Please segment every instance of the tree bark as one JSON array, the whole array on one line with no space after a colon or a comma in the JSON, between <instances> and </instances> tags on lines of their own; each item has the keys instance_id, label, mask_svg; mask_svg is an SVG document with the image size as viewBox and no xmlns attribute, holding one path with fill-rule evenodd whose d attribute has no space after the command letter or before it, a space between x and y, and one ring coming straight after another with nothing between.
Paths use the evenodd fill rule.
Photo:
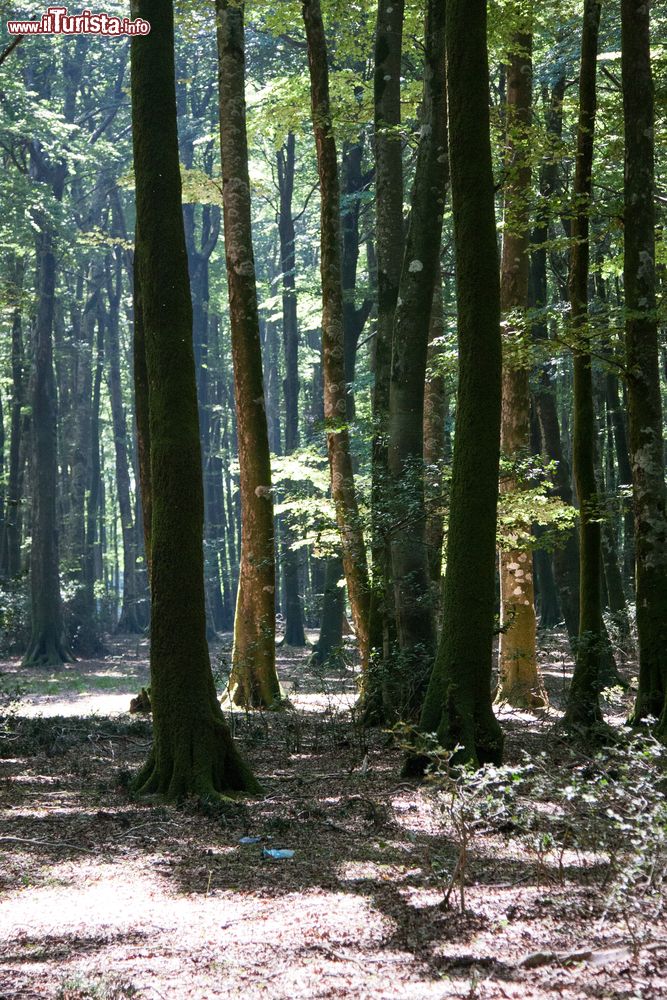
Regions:
<instances>
[{"instance_id":1,"label":"tree bark","mask_svg":"<svg viewBox=\"0 0 667 1000\"><path fill-rule=\"evenodd\" d=\"M135 13L152 24L149 36L132 38L132 112L137 214L136 264L140 302L139 318L144 369L136 386L141 416L138 427L148 414L149 433L144 426L143 445L149 447L150 477L149 506L144 505L144 516L150 515L151 617L151 699L153 710L154 743L149 759L134 783L139 792L162 794L172 800L191 794L209 796L230 789L256 792L258 784L236 749L216 697L206 640L203 552L203 489L192 334L192 312L182 211L175 88L173 6L164 0L138 0Z\"/></svg>"},{"instance_id":2,"label":"tree bark","mask_svg":"<svg viewBox=\"0 0 667 1000\"><path fill-rule=\"evenodd\" d=\"M486 3L482 0L448 0L446 29L451 183L454 225L458 311L459 373L442 629L440 643L421 718L421 729L437 733L442 746L462 747L461 757L477 763L500 762L504 738L492 711L491 682L495 603L495 566L501 402L502 347L501 343L499 270L490 139Z\"/></svg>"},{"instance_id":3,"label":"tree bark","mask_svg":"<svg viewBox=\"0 0 667 1000\"><path fill-rule=\"evenodd\" d=\"M224 229L234 373L242 518L241 561L235 620L230 695L235 704L249 708L278 707L282 698L275 666L275 565L272 487L252 237L245 101L244 6L224 0L216 0L217 21Z\"/></svg>"}]
</instances>

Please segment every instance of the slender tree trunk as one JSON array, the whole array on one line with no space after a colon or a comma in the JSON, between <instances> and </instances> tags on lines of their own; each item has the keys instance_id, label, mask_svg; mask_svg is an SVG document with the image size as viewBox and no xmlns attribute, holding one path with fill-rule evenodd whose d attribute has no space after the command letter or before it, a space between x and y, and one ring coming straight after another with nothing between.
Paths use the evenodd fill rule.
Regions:
<instances>
[{"instance_id":1,"label":"slender tree trunk","mask_svg":"<svg viewBox=\"0 0 667 1000\"><path fill-rule=\"evenodd\" d=\"M22 412L25 404L25 384L23 340L20 299L23 281L23 265L17 263L15 272L16 280L16 293L19 298L13 312L12 319L11 359L12 383L8 480L6 503L7 507L4 525L3 554L3 569L6 576L11 579L18 577L21 569L20 550L21 532L22 456L21 446L24 435L26 422Z\"/></svg>"},{"instance_id":2,"label":"slender tree trunk","mask_svg":"<svg viewBox=\"0 0 667 1000\"><path fill-rule=\"evenodd\" d=\"M442 274L438 268L431 312L424 400L423 451L425 470L425 495L427 503L426 532L426 545L432 596L432 606L435 612L438 607L440 597L444 530L443 503L441 497L443 486L443 466L446 455L446 421L448 413L448 401L445 375L441 368L442 361L444 328Z\"/></svg>"},{"instance_id":3,"label":"slender tree trunk","mask_svg":"<svg viewBox=\"0 0 667 1000\"><path fill-rule=\"evenodd\" d=\"M322 331L324 410L333 498L342 546L342 558L362 665L367 668L369 652L369 619L370 597L366 554L356 495L346 414L346 393L339 201L340 195L336 149L330 110L327 48L319 0L303 0L303 14L307 38L310 75L312 116L317 155L321 205L321 273L323 304Z\"/></svg>"},{"instance_id":4,"label":"slender tree trunk","mask_svg":"<svg viewBox=\"0 0 667 1000\"><path fill-rule=\"evenodd\" d=\"M437 733L443 746L462 747L462 756L472 761L500 763L504 738L492 711L491 682L495 603L496 528L498 489L502 359L499 274L490 137L486 3L482 0L447 0L447 59L452 203L453 207L458 309L459 375L445 582L442 635L421 719L422 730Z\"/></svg>"},{"instance_id":5,"label":"slender tree trunk","mask_svg":"<svg viewBox=\"0 0 667 1000\"><path fill-rule=\"evenodd\" d=\"M56 389L53 365L53 334L56 272L53 225L42 210L34 214L37 231L37 274L38 308L35 326L34 347L34 368L31 392L33 455L31 482L33 495L32 512L32 537L30 569L32 620L30 641L23 661L25 665L58 666L72 659L65 636L60 592L58 535L56 505L57 483L57 412ZM55 179L52 184L55 198L61 201L64 181L64 169L54 168Z\"/></svg>"},{"instance_id":6,"label":"slender tree trunk","mask_svg":"<svg viewBox=\"0 0 667 1000\"><path fill-rule=\"evenodd\" d=\"M117 492L123 544L123 596L120 616L117 625L118 631L126 633L139 633L141 629L137 620L135 576L136 562L134 521L130 482L127 424L121 382L120 340L119 317L121 286L121 272L120 259L116 258L115 262L108 261L107 285L109 308L106 317L105 355L107 366L109 394L111 405L114 442Z\"/></svg>"},{"instance_id":7,"label":"slender tree trunk","mask_svg":"<svg viewBox=\"0 0 667 1000\"><path fill-rule=\"evenodd\" d=\"M596 427L588 322L589 214L592 183L593 148L596 108L596 85L597 51L601 5L599 0L585 0L579 90L579 116L574 191L574 211L569 279L570 312L572 333L580 339L574 353L574 414L573 445L574 475L580 511L580 607L579 630L574 674L568 697L565 722L586 731L601 721L598 692L601 653L603 646L603 626L601 604L601 528L598 513L598 496L595 453Z\"/></svg>"},{"instance_id":8,"label":"slender tree trunk","mask_svg":"<svg viewBox=\"0 0 667 1000\"><path fill-rule=\"evenodd\" d=\"M345 606L345 590L341 583L343 576L343 567L341 559L337 557L331 557L327 560L325 577L320 629L318 640L314 648L313 657L314 662L324 664L332 661L337 662L343 645L343 622Z\"/></svg>"},{"instance_id":9,"label":"slender tree trunk","mask_svg":"<svg viewBox=\"0 0 667 1000\"><path fill-rule=\"evenodd\" d=\"M139 792L158 792L173 800L192 793L207 796L230 789L256 791L257 783L235 747L216 696L206 639L203 551L203 489L192 334L192 312L182 211L175 94L173 6L164 0L136 0L136 14L152 24L149 36L132 38L132 107L137 216L136 262L140 304L140 347L144 348L136 389L143 446L149 445L150 477L149 505L144 504L144 517L150 513L151 619L151 699L153 711L154 743L149 759L134 783ZM143 421L148 413L148 435Z\"/></svg>"},{"instance_id":10,"label":"slender tree trunk","mask_svg":"<svg viewBox=\"0 0 667 1000\"><path fill-rule=\"evenodd\" d=\"M637 0L622 0L622 66L625 136L625 249L624 268L630 452L632 466L636 561L637 627L639 646L639 685L633 721L640 721L649 715L659 718L657 733L667 743L667 523L662 414L659 372L655 274L655 225L654 108L650 48L650 4Z\"/></svg>"},{"instance_id":11,"label":"slender tree trunk","mask_svg":"<svg viewBox=\"0 0 667 1000\"><path fill-rule=\"evenodd\" d=\"M245 707L277 707L282 698L275 666L275 565L272 487L251 225L251 208L246 127L243 6L224 0L216 0L218 45L224 228L236 403L242 525L240 577L236 609L230 690L234 702Z\"/></svg>"},{"instance_id":12,"label":"slender tree trunk","mask_svg":"<svg viewBox=\"0 0 667 1000\"><path fill-rule=\"evenodd\" d=\"M298 405L300 390L298 366L298 349L299 341L295 271L296 267L295 234L292 206L295 170L295 135L290 132L284 145L277 155L279 191L279 208L278 221L282 290L283 341L285 367L283 386L285 405L285 455L291 455L299 446L299 422ZM284 640L287 645L298 648L306 645L302 606L299 590L298 556L291 546L294 538L285 522L281 526L283 538L282 555L285 591L285 609L286 627Z\"/></svg>"},{"instance_id":13,"label":"slender tree trunk","mask_svg":"<svg viewBox=\"0 0 667 1000\"><path fill-rule=\"evenodd\" d=\"M530 150L532 113L532 34L525 29L518 32L513 41L514 51L507 69L507 91L506 122L507 134L505 207L501 268L501 309L507 323L504 350L502 391L501 448L506 459L512 463L512 473L501 480L500 488L504 492L521 491L522 484L516 470L518 463L530 452L530 407L529 368L516 349L520 347L521 323L528 306L530 261L529 198L531 183ZM531 708L543 707L546 703L546 694L537 667L535 601L531 552L509 546L500 552L501 630L499 648L499 679L497 700L516 707Z\"/></svg>"},{"instance_id":14,"label":"slender tree trunk","mask_svg":"<svg viewBox=\"0 0 667 1000\"><path fill-rule=\"evenodd\" d=\"M430 317L439 259L448 170L447 147L447 110L445 76L445 23L441 0L435 0L426 5L423 122L411 204L411 212L394 321L389 406L389 467L392 484L392 517L399 525L391 534L391 558L394 589L399 655L396 665L401 674L394 681L393 712L406 717L419 715L435 651L435 632L426 540L423 449L424 393Z\"/></svg>"},{"instance_id":15,"label":"slender tree trunk","mask_svg":"<svg viewBox=\"0 0 667 1000\"><path fill-rule=\"evenodd\" d=\"M618 378L609 371L606 378L606 405L611 422L616 458L619 486L631 487L632 482L632 472L629 454L627 424L627 416L619 396ZM635 563L634 520L631 500L624 500L623 517L623 549L624 577L628 587L628 592L632 593L634 589Z\"/></svg>"},{"instance_id":16,"label":"slender tree trunk","mask_svg":"<svg viewBox=\"0 0 667 1000\"><path fill-rule=\"evenodd\" d=\"M396 636L394 593L390 577L391 555L388 538L386 501L389 483L387 438L393 330L404 248L402 147L400 134L401 114L401 77L404 0L378 0L375 46L374 87L374 142L376 169L376 242L378 301L374 359L372 473L371 514L372 519L371 572L372 589L369 616L369 631L373 657L372 667L380 674L375 688L381 691L384 674Z\"/></svg>"}]
</instances>

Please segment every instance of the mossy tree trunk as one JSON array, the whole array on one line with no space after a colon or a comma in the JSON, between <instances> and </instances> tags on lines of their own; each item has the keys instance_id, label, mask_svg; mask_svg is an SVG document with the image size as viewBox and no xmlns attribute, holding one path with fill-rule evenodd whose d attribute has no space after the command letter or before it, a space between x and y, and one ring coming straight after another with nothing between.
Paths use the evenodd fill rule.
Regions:
<instances>
[{"instance_id":1,"label":"mossy tree trunk","mask_svg":"<svg viewBox=\"0 0 667 1000\"><path fill-rule=\"evenodd\" d=\"M506 175L503 240L501 262L501 309L506 321L503 366L502 393L501 446L505 458L512 464L512 471L501 479L500 489L505 492L520 492L522 484L516 471L517 465L530 451L530 405L528 344L522 343L522 330L528 305L530 260L529 203L531 184L530 150L532 113L532 36L529 24L524 24L513 40L513 50L506 74L507 97L506 116ZM501 633L499 647L499 676L497 700L516 707L529 708L544 707L546 696L537 666L535 601L532 554L508 544L500 553Z\"/></svg>"},{"instance_id":2,"label":"mossy tree trunk","mask_svg":"<svg viewBox=\"0 0 667 1000\"><path fill-rule=\"evenodd\" d=\"M651 715L659 719L658 734L667 742L667 523L662 413L659 372L655 274L655 228L654 107L650 49L650 4L636 0L622 0L622 68L625 134L625 247L624 270L630 447L632 469L636 559L637 626L639 646L639 686L634 715L635 722Z\"/></svg>"},{"instance_id":3,"label":"mossy tree trunk","mask_svg":"<svg viewBox=\"0 0 667 1000\"><path fill-rule=\"evenodd\" d=\"M500 329L500 296L488 99L487 17L485 0L448 0L446 31L451 185L454 225L458 311L459 375L442 627L440 642L421 718L421 729L437 733L443 746L462 746L462 757L477 763L501 761L503 736L492 709L491 682L495 603L495 564L501 404L502 351Z\"/></svg>"},{"instance_id":4,"label":"mossy tree trunk","mask_svg":"<svg viewBox=\"0 0 667 1000\"><path fill-rule=\"evenodd\" d=\"M311 88L311 108L317 155L321 208L321 272L323 307L322 324L322 344L325 422L333 499L341 538L342 558L356 635L363 669L367 668L369 651L369 619L370 597L366 552L355 487L347 420L340 220L340 192L336 146L332 128L327 51L320 0L304 0L302 7L307 40Z\"/></svg>"},{"instance_id":5,"label":"mossy tree trunk","mask_svg":"<svg viewBox=\"0 0 667 1000\"><path fill-rule=\"evenodd\" d=\"M236 704L247 708L278 707L282 698L275 666L275 564L272 486L251 223L251 206L246 125L245 80L244 5L216 0L217 22L224 232L234 372L242 524L240 572L234 628L230 696Z\"/></svg>"},{"instance_id":6,"label":"mossy tree trunk","mask_svg":"<svg viewBox=\"0 0 667 1000\"><path fill-rule=\"evenodd\" d=\"M426 538L423 448L424 392L431 309L438 268L448 171L445 66L445 21L442 0L431 0L426 8L423 108L423 120L397 304L394 317L388 424L388 456L390 477L391 517L397 524L391 535L391 558L399 654L396 660L397 675L393 680L392 712L403 717L417 717L421 708L435 652L435 631Z\"/></svg>"},{"instance_id":7,"label":"mossy tree trunk","mask_svg":"<svg viewBox=\"0 0 667 1000\"><path fill-rule=\"evenodd\" d=\"M599 0L585 0L579 87L579 112L569 279L570 317L572 334L579 339L574 351L574 392L573 469L580 511L580 573L579 630L573 678L569 693L565 717L565 723L585 732L602 721L598 698L598 680L604 640L601 601L601 526L599 516L599 499L596 478L596 425L588 317L589 241L589 215L592 184L593 150L596 109L596 85L597 51L601 5Z\"/></svg>"},{"instance_id":8,"label":"mossy tree trunk","mask_svg":"<svg viewBox=\"0 0 667 1000\"><path fill-rule=\"evenodd\" d=\"M142 475L142 486L148 486L143 509L150 526L148 531L151 574L151 698L155 739L149 759L135 781L136 790L176 799L191 794L205 796L230 790L257 791L257 783L236 749L216 696L206 639L203 545L203 487L192 335L192 313L182 209L175 92L173 6L164 0L138 0L134 12L151 23L150 35L132 39L132 108L137 217L136 271L140 300L137 352L139 379L136 384L138 424L151 475Z\"/></svg>"}]
</instances>

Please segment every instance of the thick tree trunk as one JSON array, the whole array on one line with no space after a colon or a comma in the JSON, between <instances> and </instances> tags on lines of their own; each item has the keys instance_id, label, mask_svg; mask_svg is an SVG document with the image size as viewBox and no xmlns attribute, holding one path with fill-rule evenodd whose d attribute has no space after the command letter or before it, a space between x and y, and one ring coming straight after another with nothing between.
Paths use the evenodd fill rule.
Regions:
<instances>
[{"instance_id":1,"label":"thick tree trunk","mask_svg":"<svg viewBox=\"0 0 667 1000\"><path fill-rule=\"evenodd\" d=\"M223 182L223 214L234 372L242 518L241 560L234 630L230 692L232 701L247 708L278 707L282 698L275 666L275 564L272 487L251 225L251 209L246 126L243 5L217 0L221 159Z\"/></svg>"},{"instance_id":2,"label":"thick tree trunk","mask_svg":"<svg viewBox=\"0 0 667 1000\"><path fill-rule=\"evenodd\" d=\"M492 711L491 682L495 604L495 566L501 402L502 347L501 343L499 271L490 140L486 3L482 0L447 0L447 59L452 203L454 222L458 310L459 378L447 551L442 635L421 718L422 730L436 732L443 746L461 747L464 760L500 763L504 738Z\"/></svg>"},{"instance_id":3,"label":"thick tree trunk","mask_svg":"<svg viewBox=\"0 0 667 1000\"><path fill-rule=\"evenodd\" d=\"M340 198L337 157L330 110L327 48L319 0L303 0L303 14L307 38L310 75L312 116L317 155L321 205L321 274L323 303L322 334L324 409L333 498L342 546L342 557L355 630L363 669L367 668L369 652L369 619L370 597L366 554L356 495L346 414L346 390L339 202Z\"/></svg>"},{"instance_id":4,"label":"thick tree trunk","mask_svg":"<svg viewBox=\"0 0 667 1000\"><path fill-rule=\"evenodd\" d=\"M601 721L598 694L601 653L603 648L603 626L601 604L601 529L598 513L598 494L595 457L596 427L592 373L592 358L588 341L589 212L592 183L593 148L596 108L596 78L598 37L601 6L599 0L585 0L579 90L579 114L574 191L574 210L569 278L571 333L580 338L574 352L574 406L573 455L574 475L580 511L580 616L574 675L569 693L565 717L565 723L586 731Z\"/></svg>"},{"instance_id":5,"label":"thick tree trunk","mask_svg":"<svg viewBox=\"0 0 667 1000\"><path fill-rule=\"evenodd\" d=\"M132 106L137 215L136 265L141 306L139 348L143 345L143 369L136 387L139 406L138 423L150 461L149 507L144 504L145 518L150 513L151 615L151 699L153 710L154 743L150 757L134 783L139 792L158 792L173 800L192 793L205 796L229 790L257 791L257 783L236 749L216 697L206 640L203 552L203 488L192 336L192 313L182 211L176 113L172 4L161 0L138 0L135 13L151 23L150 35L132 39ZM148 413L149 430L142 423Z\"/></svg>"},{"instance_id":6,"label":"thick tree trunk","mask_svg":"<svg viewBox=\"0 0 667 1000\"><path fill-rule=\"evenodd\" d=\"M388 459L391 480L392 518L398 525L391 535L391 557L399 652L396 664L399 674L394 681L393 711L404 718L419 715L435 651L435 631L426 538L423 447L424 391L431 309L438 268L448 170L447 139L447 109L445 75L445 22L441 0L435 0L426 5L423 122L412 197L410 217L394 321L390 386Z\"/></svg>"},{"instance_id":7,"label":"thick tree trunk","mask_svg":"<svg viewBox=\"0 0 667 1000\"><path fill-rule=\"evenodd\" d=\"M667 743L667 523L662 414L659 373L655 275L654 138L654 108L650 48L650 4L636 0L622 0L622 66L625 136L625 249L624 268L630 452L632 466L636 561L637 628L639 647L639 686L634 715L635 722L651 715L659 719L657 734Z\"/></svg>"},{"instance_id":8,"label":"thick tree trunk","mask_svg":"<svg viewBox=\"0 0 667 1000\"><path fill-rule=\"evenodd\" d=\"M507 322L503 364L501 436L501 448L505 457L513 466L512 473L501 480L500 489L505 492L516 492L522 488L515 467L530 450L530 409L529 368L520 355L521 315L525 316L528 305L530 260L529 255L529 198L531 183L530 151L532 111L532 35L523 29L514 38L514 51L507 69L507 91L506 122L507 134L505 207L501 268L501 309ZM499 648L499 679L497 700L516 707L531 708L543 707L546 703L546 694L537 667L535 602L532 555L529 551L509 547L500 551L501 630Z\"/></svg>"}]
</instances>

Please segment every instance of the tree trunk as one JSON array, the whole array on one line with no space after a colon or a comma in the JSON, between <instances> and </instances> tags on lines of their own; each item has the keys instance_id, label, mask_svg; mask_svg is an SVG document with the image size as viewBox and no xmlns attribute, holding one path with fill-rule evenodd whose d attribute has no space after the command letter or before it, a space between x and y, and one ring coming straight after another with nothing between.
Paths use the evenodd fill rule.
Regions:
<instances>
[{"instance_id":1,"label":"tree trunk","mask_svg":"<svg viewBox=\"0 0 667 1000\"><path fill-rule=\"evenodd\" d=\"M503 363L501 435L501 448L505 458L512 463L512 473L501 480L500 488L504 492L520 492L522 484L517 473L517 465L530 450L530 410L529 367L520 354L512 356L521 345L521 319L525 317L528 305L530 260L529 199L531 184L530 150L532 111L532 34L526 30L520 30L513 40L514 51L507 69L506 140L506 169L508 180L505 191L504 225L501 264L501 309L507 323ZM529 551L510 547L500 551L501 632L499 646L499 679L497 700L521 708L538 708L546 705L546 694L537 667L535 603L532 556Z\"/></svg>"},{"instance_id":2,"label":"tree trunk","mask_svg":"<svg viewBox=\"0 0 667 1000\"><path fill-rule=\"evenodd\" d=\"M372 588L369 615L369 631L374 671L378 670L380 683L376 687L381 688L383 673L391 655L396 633L393 586L390 579L391 557L387 532L387 494L389 479L387 440L393 328L404 248L402 143L400 134L401 114L401 76L404 0L378 0L375 46L374 90L374 134L376 194L376 245L378 300L374 360L371 516L371 582Z\"/></svg>"},{"instance_id":3,"label":"tree trunk","mask_svg":"<svg viewBox=\"0 0 667 1000\"><path fill-rule=\"evenodd\" d=\"M345 590L341 583L343 579L343 566L340 557L330 557L326 563L326 570L319 637L313 652L313 659L316 663L325 664L333 661L338 662L343 644L343 622L345 607Z\"/></svg>"},{"instance_id":4,"label":"tree trunk","mask_svg":"<svg viewBox=\"0 0 667 1000\"><path fill-rule=\"evenodd\" d=\"M56 263L52 225L45 212L39 210L33 215L37 230L36 242L38 307L34 338L34 368L32 384L32 463L31 486L33 494L32 511L32 537L30 570L32 621L30 641L23 661L24 665L57 666L72 659L65 636L60 592L58 535L56 507L57 479L57 414L56 389L53 365L53 332L55 297ZM56 168L51 172L54 197L60 202L63 193L64 169Z\"/></svg>"},{"instance_id":5,"label":"tree trunk","mask_svg":"<svg viewBox=\"0 0 667 1000\"><path fill-rule=\"evenodd\" d=\"M136 387L144 448L148 443L150 466L149 506L144 505L144 516L150 515L151 617L151 699L153 710L154 742L150 757L134 783L137 790L176 799L189 794L207 796L228 790L257 791L257 783L236 749L216 697L206 640L203 552L203 489L192 334L192 312L182 211L175 94L173 6L164 0L138 0L135 13L151 23L150 35L132 39L132 106L137 215L136 263L140 303L140 329L144 368ZM142 421L148 413L149 435Z\"/></svg>"},{"instance_id":6,"label":"tree trunk","mask_svg":"<svg viewBox=\"0 0 667 1000\"><path fill-rule=\"evenodd\" d=\"M121 611L117 626L119 632L131 634L140 632L136 611L137 596L135 582L136 559L133 508L130 485L130 471L128 455L128 436L124 402L122 394L121 375L119 313L121 290L121 260L117 255L115 261L108 260L107 285L109 308L105 318L106 333L105 340L105 354L107 366L109 394L111 405L115 455L116 480L123 546L123 594Z\"/></svg>"},{"instance_id":7,"label":"tree trunk","mask_svg":"<svg viewBox=\"0 0 667 1000\"><path fill-rule=\"evenodd\" d=\"M303 15L306 30L311 87L312 116L317 155L321 205L321 274L323 303L322 334L324 410L333 498L342 546L342 558L362 666L367 668L369 651L368 631L370 599L365 546L356 495L346 414L346 390L339 203L340 199L337 158L330 111L327 49L319 0L303 0Z\"/></svg>"},{"instance_id":8,"label":"tree trunk","mask_svg":"<svg viewBox=\"0 0 667 1000\"><path fill-rule=\"evenodd\" d=\"M300 390L298 366L298 347L299 343L295 271L296 265L294 220L292 214L292 201L295 171L295 135L290 132L284 145L277 153L277 164L280 201L278 219L282 291L283 343L285 367L283 386L285 405L285 455L291 455L299 446L299 424L298 405ZM285 614L286 624L284 641L288 646L300 648L306 645L301 598L299 592L298 555L291 546L294 538L287 525L283 522L280 529L283 536L282 555L285 592Z\"/></svg>"},{"instance_id":9,"label":"tree trunk","mask_svg":"<svg viewBox=\"0 0 667 1000\"><path fill-rule=\"evenodd\" d=\"M592 373L592 359L588 342L589 213L592 182L593 148L596 107L596 86L597 48L601 6L599 0L585 0L579 90L579 114L574 191L574 211L569 279L571 331L579 340L574 352L574 406L573 455L574 475L580 511L580 617L574 674L568 697L565 719L566 724L587 731L601 721L598 693L601 652L603 647L603 626L601 604L601 528L599 520L595 453L596 429Z\"/></svg>"},{"instance_id":10,"label":"tree trunk","mask_svg":"<svg viewBox=\"0 0 667 1000\"><path fill-rule=\"evenodd\" d=\"M434 616L436 620L441 588L442 554L444 535L444 506L441 496L443 488L443 467L446 455L446 423L448 412L448 400L445 376L440 366L443 349L444 321L442 275L439 267L434 290L430 322L424 402L423 441L423 453L425 469L425 496L427 503L426 530L426 546Z\"/></svg>"},{"instance_id":11,"label":"tree trunk","mask_svg":"<svg viewBox=\"0 0 667 1000\"><path fill-rule=\"evenodd\" d=\"M491 689L492 655L496 594L495 579L502 361L499 273L490 139L486 3L482 0L447 0L447 60L452 204L454 223L458 312L459 376L445 582L442 634L420 724L425 732L436 732L443 746L462 747L462 757L477 763L500 762L504 738L492 711ZM438 17L444 17L444 5L438 5Z\"/></svg>"},{"instance_id":12,"label":"tree trunk","mask_svg":"<svg viewBox=\"0 0 667 1000\"><path fill-rule=\"evenodd\" d=\"M223 214L236 404L242 526L240 577L235 617L230 694L234 703L248 708L277 707L282 698L275 666L275 564L272 487L251 225L251 209L246 126L243 4L239 6L227 0L217 0L221 159L223 182Z\"/></svg>"},{"instance_id":13,"label":"tree trunk","mask_svg":"<svg viewBox=\"0 0 667 1000\"><path fill-rule=\"evenodd\" d=\"M650 4L636 0L622 0L622 68L625 135L625 248L624 269L630 453L632 466L636 559L637 628L639 647L639 686L634 714L636 723L649 715L659 718L657 733L667 743L667 526L664 451L658 351L655 274L655 243L654 108L650 48Z\"/></svg>"},{"instance_id":14,"label":"tree trunk","mask_svg":"<svg viewBox=\"0 0 667 1000\"><path fill-rule=\"evenodd\" d=\"M391 556L399 653L396 664L399 674L394 681L393 712L404 717L415 717L421 709L435 650L435 632L426 539L423 448L424 391L431 308L438 269L448 169L447 146L447 110L445 76L445 22L441 2L432 2L426 7L423 120L411 205L410 218L394 322L389 405L389 439L388 456L391 481L392 519L398 525L391 535Z\"/></svg>"},{"instance_id":15,"label":"tree trunk","mask_svg":"<svg viewBox=\"0 0 667 1000\"><path fill-rule=\"evenodd\" d=\"M7 494L6 501L7 507L4 524L3 553L3 571L8 578L13 579L19 576L21 570L20 549L21 534L22 454L22 443L26 427L26 421L22 411L25 404L25 384L23 340L20 299L23 281L23 266L17 262L15 273L17 301L12 317L11 361L12 383L9 459Z\"/></svg>"}]
</instances>

